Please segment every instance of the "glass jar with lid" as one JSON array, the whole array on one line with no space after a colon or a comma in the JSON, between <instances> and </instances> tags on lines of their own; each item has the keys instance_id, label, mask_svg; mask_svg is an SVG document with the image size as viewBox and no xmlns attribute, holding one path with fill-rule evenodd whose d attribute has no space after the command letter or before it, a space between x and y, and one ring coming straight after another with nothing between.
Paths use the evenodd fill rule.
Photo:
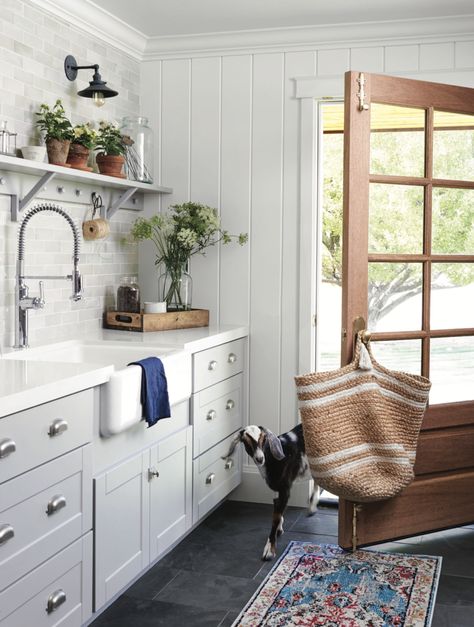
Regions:
<instances>
[{"instance_id":1,"label":"glass jar with lid","mask_svg":"<svg viewBox=\"0 0 474 627\"><path fill-rule=\"evenodd\" d=\"M128 179L148 183L153 183L153 152L154 148L153 133L152 129L148 126L148 118L140 116L128 116L123 118L120 130L124 138L124 142L126 146L125 162L126 174Z\"/></svg>"},{"instance_id":2,"label":"glass jar with lid","mask_svg":"<svg viewBox=\"0 0 474 627\"><path fill-rule=\"evenodd\" d=\"M117 290L117 311L131 313L140 313L140 292L136 276L124 276L121 280L120 284Z\"/></svg>"}]
</instances>

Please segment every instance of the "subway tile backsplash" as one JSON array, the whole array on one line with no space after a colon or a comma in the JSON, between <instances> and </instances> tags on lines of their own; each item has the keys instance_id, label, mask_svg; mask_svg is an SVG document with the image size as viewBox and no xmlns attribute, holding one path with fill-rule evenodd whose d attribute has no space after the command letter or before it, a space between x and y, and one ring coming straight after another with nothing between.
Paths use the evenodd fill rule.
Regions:
<instances>
[{"instance_id":1,"label":"subway tile backsplash","mask_svg":"<svg viewBox=\"0 0 474 627\"><path fill-rule=\"evenodd\" d=\"M120 122L123 116L139 114L140 73L139 62L95 38L21 0L1 0L0 23L0 120L8 121L8 128L18 133L17 147L39 143L34 114L42 102L52 105L60 97L73 124L88 121L97 122L104 119ZM122 245L121 240L137 216L136 212L121 210L111 219L111 233L105 241L82 242L80 262L85 294L83 300L75 303L70 300L71 283L66 281L45 281L45 309L29 313L30 326L29 339L31 345L70 338L97 330L102 325L102 313L107 306L112 306L121 275L138 273L138 253L136 245ZM27 271L33 274L70 274L72 266L72 234L66 222L59 215L44 213L33 217L27 228L26 247ZM15 271L18 225L10 221L10 196L0 195L0 344L4 347L13 345ZM66 54L72 54L81 65L98 63L103 77L120 95L107 101L103 108L97 109L89 99L78 97L76 92L87 86L93 71L82 70L74 83L67 81L63 67ZM80 231L89 205L64 202L62 206L76 222ZM37 281L28 280L31 296L38 293Z\"/></svg>"}]
</instances>

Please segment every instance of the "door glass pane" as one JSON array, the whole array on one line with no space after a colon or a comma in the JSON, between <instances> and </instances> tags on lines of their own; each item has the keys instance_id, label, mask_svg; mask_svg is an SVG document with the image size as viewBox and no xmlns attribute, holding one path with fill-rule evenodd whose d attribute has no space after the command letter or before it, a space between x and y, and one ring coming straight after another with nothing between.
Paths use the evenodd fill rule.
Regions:
<instances>
[{"instance_id":1,"label":"door glass pane","mask_svg":"<svg viewBox=\"0 0 474 627\"><path fill-rule=\"evenodd\" d=\"M368 309L369 313L368 328L372 331L398 331L417 330L421 329L422 317L422 300L421 296L422 284L422 267L420 263L369 263L368 278Z\"/></svg>"},{"instance_id":2,"label":"door glass pane","mask_svg":"<svg viewBox=\"0 0 474 627\"><path fill-rule=\"evenodd\" d=\"M371 343L372 352L377 361L383 366L390 369L417 374L421 374L421 340L403 340L399 341L379 341Z\"/></svg>"},{"instance_id":3,"label":"door glass pane","mask_svg":"<svg viewBox=\"0 0 474 627\"><path fill-rule=\"evenodd\" d=\"M474 189L433 188L432 227L432 253L437 254L474 254ZM473 151L474 149L474 136L473 138Z\"/></svg>"},{"instance_id":4,"label":"door glass pane","mask_svg":"<svg viewBox=\"0 0 474 627\"><path fill-rule=\"evenodd\" d=\"M321 156L320 179L322 192L321 199L321 231L319 276L317 292L317 324L316 331L317 339L316 366L319 371L331 370L340 367L341 333L342 259L343 163L343 131L344 112L342 103L326 103L321 105L321 122L322 132L320 136Z\"/></svg>"},{"instance_id":5,"label":"door glass pane","mask_svg":"<svg viewBox=\"0 0 474 627\"><path fill-rule=\"evenodd\" d=\"M474 181L474 115L469 115L438 111L434 111L433 161L433 177L438 178Z\"/></svg>"},{"instance_id":6,"label":"door glass pane","mask_svg":"<svg viewBox=\"0 0 474 627\"><path fill-rule=\"evenodd\" d=\"M424 146L425 110L384 104L372 103L370 108L371 122L370 153L370 173L375 174L382 174L424 177Z\"/></svg>"},{"instance_id":7,"label":"door glass pane","mask_svg":"<svg viewBox=\"0 0 474 627\"><path fill-rule=\"evenodd\" d=\"M464 401L474 399L474 337L464 337L438 338L431 339L431 355L430 378L432 385L430 393L430 404Z\"/></svg>"},{"instance_id":8,"label":"door glass pane","mask_svg":"<svg viewBox=\"0 0 474 627\"><path fill-rule=\"evenodd\" d=\"M423 188L418 186L375 184L370 184L369 195L369 252L386 253L423 253L423 222L424 192Z\"/></svg>"},{"instance_id":9,"label":"door glass pane","mask_svg":"<svg viewBox=\"0 0 474 627\"><path fill-rule=\"evenodd\" d=\"M471 328L474 324L473 306L474 302L474 264L454 263L432 263L431 301L431 329Z\"/></svg>"}]
</instances>

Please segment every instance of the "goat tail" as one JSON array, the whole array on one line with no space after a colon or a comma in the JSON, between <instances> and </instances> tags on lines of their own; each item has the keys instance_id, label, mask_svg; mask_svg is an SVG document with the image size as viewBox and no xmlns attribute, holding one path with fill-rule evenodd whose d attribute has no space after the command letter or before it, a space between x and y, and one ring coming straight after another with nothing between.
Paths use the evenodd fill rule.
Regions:
<instances>
[{"instance_id":1,"label":"goat tail","mask_svg":"<svg viewBox=\"0 0 474 627\"><path fill-rule=\"evenodd\" d=\"M225 460L232 456L237 445L242 441L241 438L241 433L239 432L234 438L231 443L230 446L228 453L224 456L221 457L221 459Z\"/></svg>"}]
</instances>

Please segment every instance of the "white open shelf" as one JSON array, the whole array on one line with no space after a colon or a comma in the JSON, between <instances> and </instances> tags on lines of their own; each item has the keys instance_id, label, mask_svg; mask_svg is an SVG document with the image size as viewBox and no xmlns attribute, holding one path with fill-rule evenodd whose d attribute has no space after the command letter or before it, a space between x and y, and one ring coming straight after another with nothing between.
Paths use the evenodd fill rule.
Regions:
<instances>
[{"instance_id":1,"label":"white open shelf","mask_svg":"<svg viewBox=\"0 0 474 627\"><path fill-rule=\"evenodd\" d=\"M165 194L172 193L172 189L168 187L104 175L93 172L89 172L0 154L0 194L7 194L11 196L12 220L17 221L20 214L40 193L54 179L56 183L60 182L65 185L58 185L52 196L59 197L67 192L74 194L76 199L83 194L85 190L100 192L105 189L121 193L111 198L103 217L109 218L133 196L138 196L144 194ZM141 206L132 206L127 208L138 210Z\"/></svg>"}]
</instances>

